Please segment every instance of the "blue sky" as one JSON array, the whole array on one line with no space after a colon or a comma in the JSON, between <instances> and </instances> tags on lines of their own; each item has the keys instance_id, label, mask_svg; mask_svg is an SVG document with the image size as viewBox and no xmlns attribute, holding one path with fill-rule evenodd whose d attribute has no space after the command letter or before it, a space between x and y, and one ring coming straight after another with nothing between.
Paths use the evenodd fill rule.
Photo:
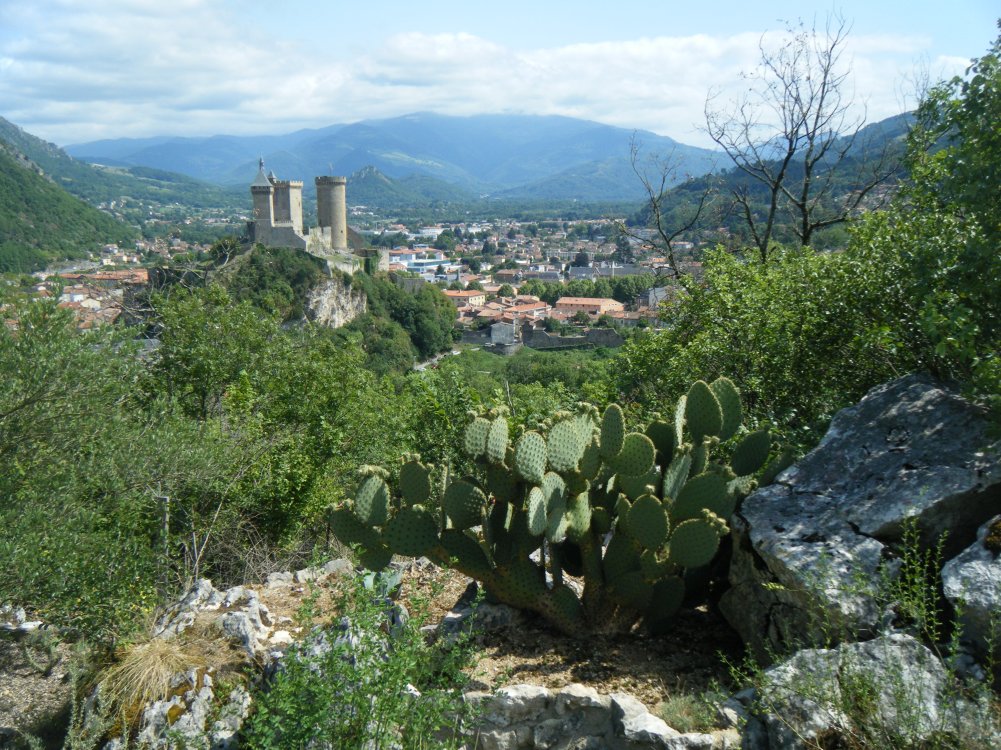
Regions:
<instances>
[{"instance_id":1,"label":"blue sky","mask_svg":"<svg viewBox=\"0 0 1001 750\"><path fill-rule=\"evenodd\" d=\"M707 92L735 98L746 84L740 73L755 69L759 42L778 44L785 21L824 22L830 12L839 11L852 26L845 52L856 102L870 121L911 107L917 81L961 73L970 59L983 53L996 35L997 2L958 0L950 3L889 0L838 3L629 0L598 2L559 0L508 0L502 3L376 0L311 2L304 0L0 0L0 115L60 145L105 137L275 133L419 111L466 115L493 111L585 117L621 127L647 129L691 144L708 144L700 129Z\"/></svg>"}]
</instances>

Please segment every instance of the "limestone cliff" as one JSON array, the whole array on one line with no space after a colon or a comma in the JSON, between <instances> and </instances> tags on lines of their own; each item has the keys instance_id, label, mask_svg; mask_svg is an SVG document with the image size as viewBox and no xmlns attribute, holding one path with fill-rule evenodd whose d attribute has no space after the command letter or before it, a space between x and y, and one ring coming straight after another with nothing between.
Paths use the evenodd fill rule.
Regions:
<instances>
[{"instance_id":1,"label":"limestone cliff","mask_svg":"<svg viewBox=\"0 0 1001 750\"><path fill-rule=\"evenodd\" d=\"M367 308L367 298L363 291L353 289L345 283L342 277L337 275L325 280L311 291L308 299L307 314L310 319L319 324L334 328L342 326L366 312Z\"/></svg>"}]
</instances>

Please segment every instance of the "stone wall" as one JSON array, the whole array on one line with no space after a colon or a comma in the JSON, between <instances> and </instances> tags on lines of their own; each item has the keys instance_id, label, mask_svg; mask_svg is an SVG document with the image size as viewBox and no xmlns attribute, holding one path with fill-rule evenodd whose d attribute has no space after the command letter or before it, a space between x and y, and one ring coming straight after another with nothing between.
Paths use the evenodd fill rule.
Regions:
<instances>
[{"instance_id":1,"label":"stone wall","mask_svg":"<svg viewBox=\"0 0 1001 750\"><path fill-rule=\"evenodd\" d=\"M572 336L564 336L554 335L541 330L534 330L527 326L522 328L522 336L524 345L536 349L564 349L571 348L620 347L624 342L623 337L613 329L603 328L588 329L584 335Z\"/></svg>"}]
</instances>

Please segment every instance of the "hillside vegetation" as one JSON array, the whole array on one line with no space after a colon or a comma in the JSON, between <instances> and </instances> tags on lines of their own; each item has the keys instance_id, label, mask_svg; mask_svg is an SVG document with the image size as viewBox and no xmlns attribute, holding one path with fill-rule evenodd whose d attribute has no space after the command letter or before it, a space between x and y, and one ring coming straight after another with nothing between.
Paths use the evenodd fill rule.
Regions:
<instances>
[{"instance_id":1,"label":"hillside vegetation","mask_svg":"<svg viewBox=\"0 0 1001 750\"><path fill-rule=\"evenodd\" d=\"M32 135L0 117L0 143L6 143L8 148L24 156L39 167L50 179L73 195L95 205L128 198L158 204L177 203L191 207L211 207L242 206L246 199L244 191L226 190L175 172L143 165L126 165L106 167L97 167L75 159L56 146Z\"/></svg>"},{"instance_id":2,"label":"hillside vegetation","mask_svg":"<svg viewBox=\"0 0 1001 750\"><path fill-rule=\"evenodd\" d=\"M66 192L0 147L0 272L27 272L40 270L53 261L61 259L84 258L90 253L97 252L104 243L122 243L126 246L138 237L138 232Z\"/></svg>"}]
</instances>

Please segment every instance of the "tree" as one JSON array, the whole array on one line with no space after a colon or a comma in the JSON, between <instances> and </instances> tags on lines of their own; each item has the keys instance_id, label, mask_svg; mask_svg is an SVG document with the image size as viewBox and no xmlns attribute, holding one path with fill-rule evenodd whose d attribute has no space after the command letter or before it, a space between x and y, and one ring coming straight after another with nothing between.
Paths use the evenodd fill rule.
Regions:
<instances>
[{"instance_id":1,"label":"tree","mask_svg":"<svg viewBox=\"0 0 1001 750\"><path fill-rule=\"evenodd\" d=\"M681 279L681 271L673 243L682 235L698 225L707 209L711 206L714 187L711 180L706 179L694 200L679 211L668 212L666 208L668 197L668 185L677 182L677 162L671 154L665 157L649 156L641 164L639 147L634 136L630 145L630 159L632 168L642 184L647 195L647 203L644 210L647 225L656 233L652 239L629 228L623 221L617 224L617 249L621 238L628 245L628 239L638 240L645 249L662 254L666 257L668 275L675 279ZM688 179L689 183L694 184L695 180Z\"/></svg>"},{"instance_id":2,"label":"tree","mask_svg":"<svg viewBox=\"0 0 1001 750\"><path fill-rule=\"evenodd\" d=\"M511 285L505 283L498 288L497 295L498 297L509 298L516 296L515 291Z\"/></svg>"},{"instance_id":3,"label":"tree","mask_svg":"<svg viewBox=\"0 0 1001 750\"><path fill-rule=\"evenodd\" d=\"M841 16L829 16L824 28L789 27L778 49L768 47L764 36L759 44L761 66L744 76L750 84L742 98L718 109L715 94L710 94L705 104L706 132L747 179L731 190L736 206L743 216L763 262L768 258L778 220L787 217L801 246L809 245L816 231L845 222L867 197L897 169L898 161L892 157L888 138L882 146L875 146L879 133L864 131L865 115L854 115L849 69L841 63L850 27ZM764 192L763 206L759 199Z\"/></svg>"},{"instance_id":4,"label":"tree","mask_svg":"<svg viewBox=\"0 0 1001 750\"><path fill-rule=\"evenodd\" d=\"M587 325L591 323L591 319L588 313L582 310L578 310L580 311L575 312L571 319L572 322L579 325Z\"/></svg>"},{"instance_id":5,"label":"tree","mask_svg":"<svg viewBox=\"0 0 1001 750\"><path fill-rule=\"evenodd\" d=\"M619 230L615 238L615 243L616 249L613 255L616 261L625 264L632 263L635 259L634 250L629 240L628 235Z\"/></svg>"},{"instance_id":6,"label":"tree","mask_svg":"<svg viewBox=\"0 0 1001 750\"><path fill-rule=\"evenodd\" d=\"M454 251L457 243L456 237L451 230L446 230L438 235L433 244L432 247L450 253Z\"/></svg>"}]
</instances>

